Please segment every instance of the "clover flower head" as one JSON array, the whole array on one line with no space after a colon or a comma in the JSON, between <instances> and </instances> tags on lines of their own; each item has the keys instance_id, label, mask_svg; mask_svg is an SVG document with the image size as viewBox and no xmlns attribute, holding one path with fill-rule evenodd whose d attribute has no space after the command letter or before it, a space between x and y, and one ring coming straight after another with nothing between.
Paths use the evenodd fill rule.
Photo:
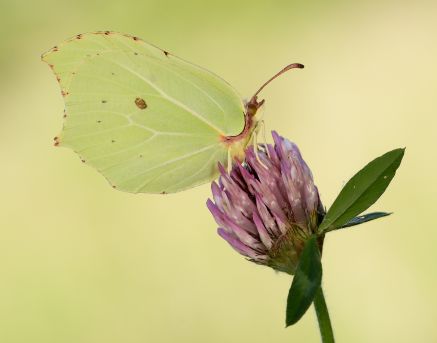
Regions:
<instances>
[{"instance_id":1,"label":"clover flower head","mask_svg":"<svg viewBox=\"0 0 437 343\"><path fill-rule=\"evenodd\" d=\"M314 184L312 173L303 159L297 145L273 132L274 145L267 144L258 146L256 152L254 146L249 146L245 152L246 156L243 163L234 163L229 173L219 164L220 174L218 183L212 182L213 201L208 198L207 205L218 225L218 234L232 246L235 250L255 263L269 266L279 271L294 274L299 257L307 239L316 232L318 224L324 213L317 188ZM323 242L319 240L320 248Z\"/></svg>"}]
</instances>

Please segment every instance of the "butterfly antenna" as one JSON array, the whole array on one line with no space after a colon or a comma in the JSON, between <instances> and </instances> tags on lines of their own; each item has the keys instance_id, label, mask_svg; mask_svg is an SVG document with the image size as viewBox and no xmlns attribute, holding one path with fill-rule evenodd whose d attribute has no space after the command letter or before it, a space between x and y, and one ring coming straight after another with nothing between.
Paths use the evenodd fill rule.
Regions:
<instances>
[{"instance_id":1,"label":"butterfly antenna","mask_svg":"<svg viewBox=\"0 0 437 343\"><path fill-rule=\"evenodd\" d=\"M305 66L299 63L293 63L288 65L280 71L273 76L262 85L254 95L252 98L257 96L269 83L281 75L288 71L292 69L303 69L304 67Z\"/></svg>"},{"instance_id":2,"label":"butterfly antenna","mask_svg":"<svg viewBox=\"0 0 437 343\"><path fill-rule=\"evenodd\" d=\"M260 107L261 107L264 102L264 100L258 102L257 99L258 94L272 81L281 75L288 71L292 69L303 69L305 65L298 63L293 63L288 65L273 76L262 85L252 97L246 106L247 108L247 113L252 116L256 113L256 110Z\"/></svg>"}]
</instances>

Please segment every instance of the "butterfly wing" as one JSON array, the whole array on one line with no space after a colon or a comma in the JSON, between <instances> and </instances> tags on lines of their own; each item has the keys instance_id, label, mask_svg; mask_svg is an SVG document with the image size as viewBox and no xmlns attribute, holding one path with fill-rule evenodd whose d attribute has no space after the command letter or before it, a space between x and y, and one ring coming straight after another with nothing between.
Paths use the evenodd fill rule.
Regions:
<instances>
[{"instance_id":1,"label":"butterfly wing","mask_svg":"<svg viewBox=\"0 0 437 343\"><path fill-rule=\"evenodd\" d=\"M56 139L56 145L72 148L84 162L92 166L102 173L115 188L132 193L168 193L180 191L212 180L218 175L217 162L227 165L228 148L223 142L223 137L239 135L244 129L244 104L233 88L222 79L208 71L174 56L135 37L111 32L100 32L79 35L50 50L42 57L52 68L59 82L65 102L65 118L62 132Z\"/></svg>"}]
</instances>

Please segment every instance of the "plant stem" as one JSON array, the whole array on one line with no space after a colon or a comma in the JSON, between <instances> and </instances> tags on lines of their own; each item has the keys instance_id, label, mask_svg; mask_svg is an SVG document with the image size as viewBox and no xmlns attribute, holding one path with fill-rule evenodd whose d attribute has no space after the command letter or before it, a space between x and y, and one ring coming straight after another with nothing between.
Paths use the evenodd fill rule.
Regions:
<instances>
[{"instance_id":1,"label":"plant stem","mask_svg":"<svg viewBox=\"0 0 437 343\"><path fill-rule=\"evenodd\" d=\"M323 292L322 287L320 287L316 293L313 301L318 320L320 332L322 340L322 343L335 343L333 332L326 303Z\"/></svg>"}]
</instances>

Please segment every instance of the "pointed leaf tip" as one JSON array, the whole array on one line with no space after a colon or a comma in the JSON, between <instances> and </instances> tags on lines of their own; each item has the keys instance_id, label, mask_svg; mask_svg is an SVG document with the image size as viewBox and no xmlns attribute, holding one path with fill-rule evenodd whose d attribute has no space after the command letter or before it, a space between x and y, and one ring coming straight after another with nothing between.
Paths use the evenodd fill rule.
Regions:
<instances>
[{"instance_id":1,"label":"pointed leaf tip","mask_svg":"<svg viewBox=\"0 0 437 343\"><path fill-rule=\"evenodd\" d=\"M334 230L346 228L358 225L377 219L388 216L392 214L392 212L389 213L385 212L371 212L373 213L369 213L355 217L350 220L345 224L337 228L333 228L324 232L327 232L334 231Z\"/></svg>"},{"instance_id":2,"label":"pointed leaf tip","mask_svg":"<svg viewBox=\"0 0 437 343\"><path fill-rule=\"evenodd\" d=\"M325 216L318 230L321 233L339 228L371 206L384 192L393 178L404 156L405 148L399 148L388 152L370 162L347 182Z\"/></svg>"}]
</instances>

